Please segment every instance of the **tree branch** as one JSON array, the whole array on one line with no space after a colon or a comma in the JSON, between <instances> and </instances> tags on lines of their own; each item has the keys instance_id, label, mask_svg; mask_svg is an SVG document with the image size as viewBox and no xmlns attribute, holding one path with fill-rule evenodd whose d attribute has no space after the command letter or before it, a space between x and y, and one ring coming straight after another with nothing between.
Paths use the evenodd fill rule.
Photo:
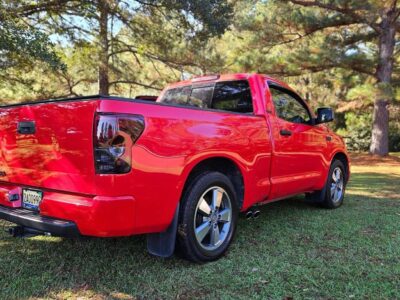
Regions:
<instances>
[{"instance_id":1,"label":"tree branch","mask_svg":"<svg viewBox=\"0 0 400 300\"><path fill-rule=\"evenodd\" d=\"M141 86L147 88L156 90L160 91L163 89L154 86L142 83L132 80L118 80L109 83L109 86L111 86L119 84L131 84Z\"/></svg>"},{"instance_id":2,"label":"tree branch","mask_svg":"<svg viewBox=\"0 0 400 300\"><path fill-rule=\"evenodd\" d=\"M323 3L319 1L315 0L280 0L283 1L288 1L294 4L295 4L306 7L317 7L331 11L339 12L340 13L348 16L358 23L363 23L368 25L375 30L379 32L381 31L381 30L377 23L373 22L372 22L363 16L360 15L355 12L355 10L350 9L347 7L342 7L336 6L330 3Z\"/></svg>"},{"instance_id":3,"label":"tree branch","mask_svg":"<svg viewBox=\"0 0 400 300\"><path fill-rule=\"evenodd\" d=\"M30 4L17 7L14 11L15 14L22 16L27 16L45 11L53 11L62 7L71 2L75 2L78 6L79 5L79 1L73 0L55 0L51 1L43 1L36 4Z\"/></svg>"}]
</instances>

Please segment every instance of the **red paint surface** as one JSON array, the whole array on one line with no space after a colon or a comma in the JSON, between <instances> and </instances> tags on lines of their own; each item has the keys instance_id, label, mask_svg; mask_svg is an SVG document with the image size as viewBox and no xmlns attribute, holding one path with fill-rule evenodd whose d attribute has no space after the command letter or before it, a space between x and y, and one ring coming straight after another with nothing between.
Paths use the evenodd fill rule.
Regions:
<instances>
[{"instance_id":1,"label":"red paint surface","mask_svg":"<svg viewBox=\"0 0 400 300\"><path fill-rule=\"evenodd\" d=\"M44 196L40 206L40 214L75 222L82 234L96 236L121 236L162 231L169 225L180 199L185 182L191 171L196 165L207 158L222 157L232 160L242 172L245 193L242 211L259 202L269 202L291 195L321 189L325 183L329 167L334 155L339 152L346 153L344 142L324 125L309 125L288 123L276 117L265 80L270 80L285 85L262 75L237 74L220 76L219 81L241 79L248 79L253 97L254 115L241 114L163 105L155 103L145 103L106 99L56 102L0 108L0 170L7 175L0 178L0 205L19 207L22 201L9 202L8 193L20 193L21 187L33 187L43 190ZM96 112L133 114L145 116L145 130L132 148L132 169L130 173L118 175L95 175L93 156L93 125ZM16 133L18 121L35 121L37 129L35 135L21 135ZM280 129L290 129L294 134L289 137L279 136ZM190 84L190 82L181 82L169 87ZM333 136L332 141L326 142L326 135Z\"/></svg>"}]
</instances>

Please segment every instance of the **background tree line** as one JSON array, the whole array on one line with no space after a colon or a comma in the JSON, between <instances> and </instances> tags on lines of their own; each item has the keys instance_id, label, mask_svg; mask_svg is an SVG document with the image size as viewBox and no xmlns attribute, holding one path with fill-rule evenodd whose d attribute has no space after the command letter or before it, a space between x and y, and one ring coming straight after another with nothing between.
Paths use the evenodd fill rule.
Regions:
<instances>
[{"instance_id":1,"label":"background tree line","mask_svg":"<svg viewBox=\"0 0 400 300\"><path fill-rule=\"evenodd\" d=\"M400 5L397 0L250 0L208 0L157 0L50 0L22 1L0 0L0 87L2 104L47 98L97 94L113 94L131 97L138 94L157 94L167 83L195 75L225 72L262 72L286 80L314 106L333 106L338 112L334 129L346 137L352 150L369 150L373 154L384 155L391 151L400 151L400 40Z\"/></svg>"}]
</instances>

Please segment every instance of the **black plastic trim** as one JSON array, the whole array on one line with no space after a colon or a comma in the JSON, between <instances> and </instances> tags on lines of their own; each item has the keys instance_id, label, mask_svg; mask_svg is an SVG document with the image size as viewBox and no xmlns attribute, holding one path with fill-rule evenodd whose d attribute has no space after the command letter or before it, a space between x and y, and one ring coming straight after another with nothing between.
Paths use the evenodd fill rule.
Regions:
<instances>
[{"instance_id":1,"label":"black plastic trim","mask_svg":"<svg viewBox=\"0 0 400 300\"><path fill-rule=\"evenodd\" d=\"M26 227L32 228L36 230L44 232L48 232L55 236L72 237L76 237L80 236L79 230L75 223L68 221L56 219L39 215L38 213L26 209L16 208L9 208L4 206L0 206L0 218L13 223Z\"/></svg>"}]
</instances>

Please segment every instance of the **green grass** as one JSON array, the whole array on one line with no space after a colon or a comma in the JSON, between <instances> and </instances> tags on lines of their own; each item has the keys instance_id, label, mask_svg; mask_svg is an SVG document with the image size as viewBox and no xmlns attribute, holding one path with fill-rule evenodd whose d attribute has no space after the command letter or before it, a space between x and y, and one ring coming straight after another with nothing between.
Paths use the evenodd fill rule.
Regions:
<instances>
[{"instance_id":1,"label":"green grass","mask_svg":"<svg viewBox=\"0 0 400 300\"><path fill-rule=\"evenodd\" d=\"M345 204L338 210L326 210L304 203L301 198L293 199L264 206L260 218L252 221L240 220L236 239L227 255L219 261L203 265L196 265L177 258L163 260L146 254L144 237L116 239L84 239L76 240L42 237L19 239L9 237L2 231L0 235L0 299L29 298L87 298L91 299L170 298L189 299L193 298L280 299L291 297L298 299L337 299L352 298L387 299L400 298L400 175L360 173L353 175ZM10 225L3 222L2 226L6 227Z\"/></svg>"}]
</instances>

